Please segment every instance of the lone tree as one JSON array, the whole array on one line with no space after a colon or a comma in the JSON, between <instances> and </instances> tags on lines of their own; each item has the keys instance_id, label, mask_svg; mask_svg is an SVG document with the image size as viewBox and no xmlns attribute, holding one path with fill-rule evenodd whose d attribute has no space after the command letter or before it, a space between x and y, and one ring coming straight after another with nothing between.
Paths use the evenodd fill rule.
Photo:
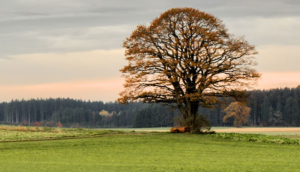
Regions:
<instances>
[{"instance_id":1,"label":"lone tree","mask_svg":"<svg viewBox=\"0 0 300 172\"><path fill-rule=\"evenodd\" d=\"M125 54L129 64L120 70L125 78L126 83L124 84L125 90L121 93L118 102L125 103L131 101L141 101L150 103L159 102L176 105L182 114L191 132L200 132L199 125L197 125L197 113L199 106L212 108L215 105L224 102L223 97L231 97L243 102L247 93L243 90L251 85L251 81L261 76L252 67L254 63L252 55L256 54L254 47L250 45L242 38L235 38L228 33L221 20L211 15L193 8L173 8L163 13L160 17L153 20L150 26L140 25L133 31L130 37L123 42L123 47L126 49Z\"/></svg>"},{"instance_id":2,"label":"lone tree","mask_svg":"<svg viewBox=\"0 0 300 172\"><path fill-rule=\"evenodd\" d=\"M250 115L251 108L247 107L244 103L238 102L232 102L228 107L223 110L226 114L223 118L223 122L227 122L229 118L235 117L234 118L234 126L237 127L241 127L242 125L243 124L247 122L248 118Z\"/></svg>"}]
</instances>

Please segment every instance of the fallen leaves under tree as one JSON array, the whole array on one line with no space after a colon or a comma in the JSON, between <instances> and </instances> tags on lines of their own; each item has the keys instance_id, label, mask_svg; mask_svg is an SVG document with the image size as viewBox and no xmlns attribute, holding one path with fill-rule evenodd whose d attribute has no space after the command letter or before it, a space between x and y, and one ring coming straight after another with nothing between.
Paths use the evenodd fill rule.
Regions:
<instances>
[{"instance_id":1,"label":"fallen leaves under tree","mask_svg":"<svg viewBox=\"0 0 300 172\"><path fill-rule=\"evenodd\" d=\"M193 8L174 8L165 12L151 22L150 26L140 25L132 32L131 36L124 41L123 46L126 49L125 54L128 64L124 68L120 70L125 78L124 91L120 93L120 97L117 101L123 103L137 101L141 101L151 103L161 102L176 106L182 114L191 132L200 132L197 122L197 114L199 106L204 107L213 108L217 104L224 103L224 97L232 97L239 101L244 101L246 96L244 89L250 87L252 82L260 76L252 67L255 63L252 55L256 54L254 47L250 45L242 38L235 38L228 33L221 20L211 15Z\"/></svg>"}]
</instances>

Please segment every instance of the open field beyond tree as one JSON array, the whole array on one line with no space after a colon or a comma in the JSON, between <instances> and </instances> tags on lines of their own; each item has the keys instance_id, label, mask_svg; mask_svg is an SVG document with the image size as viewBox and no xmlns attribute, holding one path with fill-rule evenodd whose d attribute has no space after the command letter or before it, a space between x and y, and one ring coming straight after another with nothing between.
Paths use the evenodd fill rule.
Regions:
<instances>
[{"instance_id":1,"label":"open field beyond tree","mask_svg":"<svg viewBox=\"0 0 300 172\"><path fill-rule=\"evenodd\" d=\"M276 135L299 135L300 137L300 127L243 127L239 128L233 127L212 127L211 130L214 131L218 132L235 133L252 133L257 134ZM114 130L133 131L131 130L140 131L149 131L162 132L166 132L170 131L170 127L158 127L154 128L109 128Z\"/></svg>"},{"instance_id":2,"label":"open field beyond tree","mask_svg":"<svg viewBox=\"0 0 300 172\"><path fill-rule=\"evenodd\" d=\"M34 139L39 141L20 141L14 142L13 140L0 142L0 168L2 172L11 171L25 172L44 171L132 171L300 171L299 145L271 144L271 143L239 141L229 139L217 138L211 135L175 134L160 132L153 133L149 132L116 131L104 130L72 129L61 129L58 133L56 127L53 132L49 131L32 131L0 130L1 139L6 134L17 132L22 133L28 137L37 133L46 137L41 137ZM49 133L60 135L59 137L52 136L52 139L60 139L58 140L47 140ZM247 133L240 136L248 137Z\"/></svg>"}]
</instances>

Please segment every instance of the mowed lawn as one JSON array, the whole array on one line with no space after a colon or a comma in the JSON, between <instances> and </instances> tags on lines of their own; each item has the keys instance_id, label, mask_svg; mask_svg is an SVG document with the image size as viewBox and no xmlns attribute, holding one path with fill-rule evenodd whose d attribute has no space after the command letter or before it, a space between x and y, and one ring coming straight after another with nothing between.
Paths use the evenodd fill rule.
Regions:
<instances>
[{"instance_id":1,"label":"mowed lawn","mask_svg":"<svg viewBox=\"0 0 300 172\"><path fill-rule=\"evenodd\" d=\"M0 143L0 172L24 172L47 171L51 172L56 171L69 172L83 171L81 172L104 171L172 171L258 171L300 171L300 145L285 145L261 143L255 143L214 138L204 135L161 133L128 133L124 134L111 134L90 138L73 139L40 141L6 142Z\"/></svg>"}]
</instances>

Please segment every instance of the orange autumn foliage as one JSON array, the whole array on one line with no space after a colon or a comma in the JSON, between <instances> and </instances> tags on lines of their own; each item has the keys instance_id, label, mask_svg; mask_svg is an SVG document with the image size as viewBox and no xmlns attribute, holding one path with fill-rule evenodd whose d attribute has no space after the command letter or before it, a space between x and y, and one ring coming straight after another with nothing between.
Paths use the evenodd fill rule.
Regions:
<instances>
[{"instance_id":1,"label":"orange autumn foliage","mask_svg":"<svg viewBox=\"0 0 300 172\"><path fill-rule=\"evenodd\" d=\"M234 126L239 127L243 126L242 125L242 124L247 123L248 118L250 115L251 108L247 107L244 103L238 102L232 102L228 107L223 110L227 115L226 114L223 118L223 122L227 122L229 118L234 118Z\"/></svg>"},{"instance_id":2,"label":"orange autumn foliage","mask_svg":"<svg viewBox=\"0 0 300 172\"><path fill-rule=\"evenodd\" d=\"M223 97L232 97L239 101L243 101L246 96L245 88L249 88L252 84L260 75L252 67L255 63L253 55L257 53L254 47L241 37L237 38L228 33L222 21L210 14L191 8L174 8L165 12L159 17L154 19L149 26L143 25L139 25L123 43L123 47L126 49L125 54L128 64L124 68L120 70L125 78L124 91L120 93L120 97L117 102L124 103L136 101L150 102L148 103L160 102L172 104L178 107L192 132L199 131L196 124L196 118L199 106L212 108L217 104L224 103Z\"/></svg>"},{"instance_id":3,"label":"orange autumn foliage","mask_svg":"<svg viewBox=\"0 0 300 172\"><path fill-rule=\"evenodd\" d=\"M62 123L60 122L58 122L57 125L58 128L61 128L62 127Z\"/></svg>"}]
</instances>

